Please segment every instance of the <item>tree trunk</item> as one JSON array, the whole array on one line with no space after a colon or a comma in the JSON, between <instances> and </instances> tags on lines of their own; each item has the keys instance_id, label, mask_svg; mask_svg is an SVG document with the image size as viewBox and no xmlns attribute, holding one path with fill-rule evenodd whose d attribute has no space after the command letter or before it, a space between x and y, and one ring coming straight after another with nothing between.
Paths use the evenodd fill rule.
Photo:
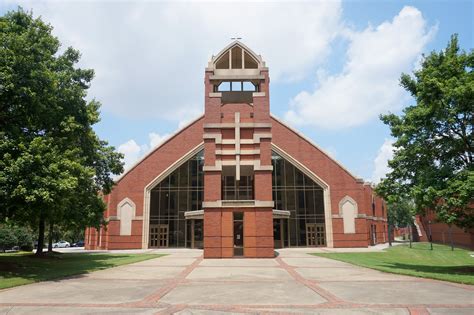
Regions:
<instances>
[{"instance_id":1,"label":"tree trunk","mask_svg":"<svg viewBox=\"0 0 474 315\"><path fill-rule=\"evenodd\" d=\"M454 246L452 234L452 225L449 225L449 234L450 242L451 250L454 251Z\"/></svg>"},{"instance_id":2,"label":"tree trunk","mask_svg":"<svg viewBox=\"0 0 474 315\"><path fill-rule=\"evenodd\" d=\"M43 211L41 211L39 221L39 222L38 243L36 253L37 256L39 256L43 254L44 239L45 227L45 220Z\"/></svg>"},{"instance_id":3,"label":"tree trunk","mask_svg":"<svg viewBox=\"0 0 474 315\"><path fill-rule=\"evenodd\" d=\"M409 229L409 247L412 248L412 228L413 228L411 223L410 222Z\"/></svg>"},{"instance_id":4,"label":"tree trunk","mask_svg":"<svg viewBox=\"0 0 474 315\"><path fill-rule=\"evenodd\" d=\"M52 221L50 221L49 232L48 252L51 253L53 252L53 225L54 225Z\"/></svg>"},{"instance_id":5,"label":"tree trunk","mask_svg":"<svg viewBox=\"0 0 474 315\"><path fill-rule=\"evenodd\" d=\"M392 225L388 224L387 229L388 238L388 242L390 247L392 246L392 235L391 226Z\"/></svg>"}]
</instances>

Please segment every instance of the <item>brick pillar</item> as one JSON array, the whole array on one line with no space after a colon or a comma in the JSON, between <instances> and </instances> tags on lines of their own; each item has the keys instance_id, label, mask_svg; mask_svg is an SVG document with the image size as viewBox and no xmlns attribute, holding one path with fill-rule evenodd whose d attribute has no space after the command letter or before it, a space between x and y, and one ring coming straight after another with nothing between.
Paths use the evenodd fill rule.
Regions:
<instances>
[{"instance_id":1,"label":"brick pillar","mask_svg":"<svg viewBox=\"0 0 474 315\"><path fill-rule=\"evenodd\" d=\"M204 212L204 258L222 258L221 243L222 239L221 235L222 219L222 211L219 209L207 209Z\"/></svg>"}]
</instances>

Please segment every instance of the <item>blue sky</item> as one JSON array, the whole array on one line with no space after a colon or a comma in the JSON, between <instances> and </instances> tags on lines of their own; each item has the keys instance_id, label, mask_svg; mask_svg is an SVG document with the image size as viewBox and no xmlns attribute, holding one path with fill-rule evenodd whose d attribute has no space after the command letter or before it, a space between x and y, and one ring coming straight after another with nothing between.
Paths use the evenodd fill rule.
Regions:
<instances>
[{"instance_id":1,"label":"blue sky","mask_svg":"<svg viewBox=\"0 0 474 315\"><path fill-rule=\"evenodd\" d=\"M388 128L379 121L378 115L390 111L398 113L414 101L397 85L401 72L411 72L419 63L421 54L445 48L452 33L458 33L461 47L466 50L473 49L474 7L472 1L331 1L236 3L129 1L7 1L0 2L0 13L22 6L52 24L54 32L66 46L73 46L82 52L81 66L95 69L96 76L89 94L103 103L101 121L96 127L98 134L125 153L127 165L131 164L172 133L203 111L203 74L208 60L236 36L267 61L271 78L271 112L306 135L355 174L369 180L376 181L387 171L386 161L391 155L391 140Z\"/></svg>"}]
</instances>

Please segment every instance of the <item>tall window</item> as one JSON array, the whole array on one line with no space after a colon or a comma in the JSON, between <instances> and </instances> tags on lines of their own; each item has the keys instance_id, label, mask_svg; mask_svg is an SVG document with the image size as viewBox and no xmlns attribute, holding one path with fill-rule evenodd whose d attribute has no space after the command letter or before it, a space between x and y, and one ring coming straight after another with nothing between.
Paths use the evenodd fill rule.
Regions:
<instances>
[{"instance_id":1,"label":"tall window","mask_svg":"<svg viewBox=\"0 0 474 315\"><path fill-rule=\"evenodd\" d=\"M204 183L203 167L204 163L204 152L200 151L179 167L152 189L150 198L150 225L158 224L161 225L168 225L169 235L168 243L170 247L185 247L185 236L186 224L184 214L186 211L201 210L202 206Z\"/></svg>"},{"instance_id":2,"label":"tall window","mask_svg":"<svg viewBox=\"0 0 474 315\"><path fill-rule=\"evenodd\" d=\"M223 166L222 171L221 190L222 188L221 200L254 200L254 171L252 166L240 165L240 180L236 180L237 176L236 172L237 170L235 166Z\"/></svg>"},{"instance_id":3,"label":"tall window","mask_svg":"<svg viewBox=\"0 0 474 315\"><path fill-rule=\"evenodd\" d=\"M372 214L375 218L376 215L376 212L375 199L373 195L372 196Z\"/></svg>"},{"instance_id":4,"label":"tall window","mask_svg":"<svg viewBox=\"0 0 474 315\"><path fill-rule=\"evenodd\" d=\"M290 211L289 226L290 246L307 246L307 226L313 224L325 224L324 209L324 202L323 189L319 185L288 161L276 153L272 151L273 178L272 191L275 204L275 209ZM288 246L286 239L285 246Z\"/></svg>"},{"instance_id":5,"label":"tall window","mask_svg":"<svg viewBox=\"0 0 474 315\"><path fill-rule=\"evenodd\" d=\"M234 175L227 176L223 175L222 178L222 200L254 200L254 193L253 184L254 186L253 176L247 176L241 175L239 181L236 181Z\"/></svg>"}]
</instances>

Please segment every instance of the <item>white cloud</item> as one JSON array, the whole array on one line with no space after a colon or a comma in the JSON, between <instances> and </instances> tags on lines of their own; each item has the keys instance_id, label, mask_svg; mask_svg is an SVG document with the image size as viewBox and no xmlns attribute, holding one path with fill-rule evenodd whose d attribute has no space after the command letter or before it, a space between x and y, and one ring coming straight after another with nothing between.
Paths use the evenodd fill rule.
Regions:
<instances>
[{"instance_id":1,"label":"white cloud","mask_svg":"<svg viewBox=\"0 0 474 315\"><path fill-rule=\"evenodd\" d=\"M82 52L82 66L95 69L96 75L90 94L102 102L104 110L126 117L144 118L155 117L178 122L195 116L203 110L203 82L204 70L212 54L216 54L230 42L230 37L238 36L243 38L243 42L263 56L271 70L272 81L301 79L317 65L323 63L329 52L330 42L340 30L341 1L293 2L231 2L219 3L215 2L85 1L45 1L17 0L23 7L34 10L34 15L40 15L54 26L54 32L66 46L71 45Z\"/></svg>"},{"instance_id":2,"label":"white cloud","mask_svg":"<svg viewBox=\"0 0 474 315\"><path fill-rule=\"evenodd\" d=\"M170 137L170 134L159 135L159 134L153 132L149 134L149 138L150 142L149 149L153 149L154 148L162 143Z\"/></svg>"},{"instance_id":3,"label":"white cloud","mask_svg":"<svg viewBox=\"0 0 474 315\"><path fill-rule=\"evenodd\" d=\"M290 123L312 125L330 129L334 129L357 126L366 122L389 110L393 111L401 108L406 101L408 96L399 85L399 79L401 72L409 72L436 31L436 27L428 28L426 23L420 11L413 7L406 6L390 21L384 22L376 27L369 26L361 32L346 30L343 35L349 40L349 47L347 53L347 60L341 73L329 76L323 73L318 73L318 83L314 91L303 91L292 99L290 108L285 117Z\"/></svg>"},{"instance_id":4,"label":"white cloud","mask_svg":"<svg viewBox=\"0 0 474 315\"><path fill-rule=\"evenodd\" d=\"M375 159L374 160L374 170L372 176L372 182L379 183L381 179L385 177L385 175L391 171L391 169L388 165L388 161L392 159L394 154L394 149L393 145L394 141L393 139L386 139L382 145L379 150Z\"/></svg>"},{"instance_id":5,"label":"white cloud","mask_svg":"<svg viewBox=\"0 0 474 315\"><path fill-rule=\"evenodd\" d=\"M125 171L134 165L137 161L156 147L161 144L168 139L172 135L168 134L162 135L152 132L148 134L149 138L149 143L140 145L133 139L129 140L123 144L119 145L117 151L124 154L124 162L125 164L124 169Z\"/></svg>"},{"instance_id":6,"label":"white cloud","mask_svg":"<svg viewBox=\"0 0 474 315\"><path fill-rule=\"evenodd\" d=\"M135 163L141 155L142 153L142 148L135 142L136 141L132 139L118 146L117 151L124 154L124 161L125 165L124 168L127 169Z\"/></svg>"}]
</instances>

